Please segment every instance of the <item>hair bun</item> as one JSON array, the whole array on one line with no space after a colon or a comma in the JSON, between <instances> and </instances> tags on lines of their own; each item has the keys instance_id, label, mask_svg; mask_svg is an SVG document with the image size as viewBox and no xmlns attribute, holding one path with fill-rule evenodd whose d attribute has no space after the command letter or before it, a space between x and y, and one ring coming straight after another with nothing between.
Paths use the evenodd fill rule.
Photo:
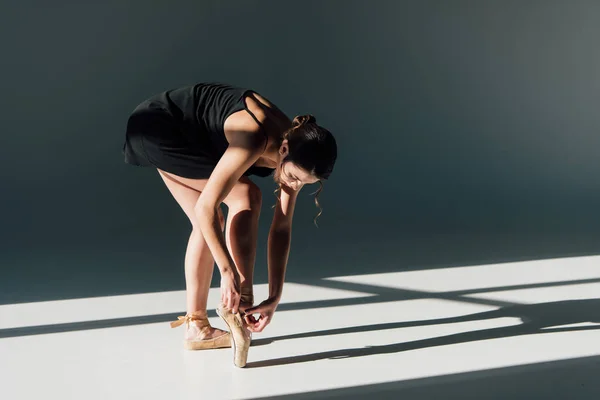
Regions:
<instances>
[{"instance_id":1,"label":"hair bun","mask_svg":"<svg viewBox=\"0 0 600 400\"><path fill-rule=\"evenodd\" d=\"M303 125L311 123L312 124L316 124L316 118L313 116L309 114L305 115L300 115L295 117L292 123L292 127L296 128Z\"/></svg>"}]
</instances>

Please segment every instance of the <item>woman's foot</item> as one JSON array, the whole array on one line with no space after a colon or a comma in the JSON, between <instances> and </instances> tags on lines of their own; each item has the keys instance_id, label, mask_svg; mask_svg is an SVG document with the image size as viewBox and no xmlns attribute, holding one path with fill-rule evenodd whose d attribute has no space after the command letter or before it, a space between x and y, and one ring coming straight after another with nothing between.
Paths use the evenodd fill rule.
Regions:
<instances>
[{"instance_id":1,"label":"woman's foot","mask_svg":"<svg viewBox=\"0 0 600 400\"><path fill-rule=\"evenodd\" d=\"M197 321L192 321L186 329L185 336L185 340L198 340L215 339L229 332L210 326L205 326Z\"/></svg>"},{"instance_id":2,"label":"woman's foot","mask_svg":"<svg viewBox=\"0 0 600 400\"><path fill-rule=\"evenodd\" d=\"M213 349L231 347L231 337L230 333L217 328L213 328L207 318L206 312L196 312L182 317L178 317L178 321L172 322L171 325L174 328L186 322L186 329L184 337L184 348L191 350Z\"/></svg>"}]
</instances>

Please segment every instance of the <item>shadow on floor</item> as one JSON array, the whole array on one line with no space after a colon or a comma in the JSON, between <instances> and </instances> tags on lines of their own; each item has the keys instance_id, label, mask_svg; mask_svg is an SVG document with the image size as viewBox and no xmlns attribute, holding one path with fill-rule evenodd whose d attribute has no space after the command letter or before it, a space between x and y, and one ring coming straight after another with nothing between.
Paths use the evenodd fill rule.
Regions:
<instances>
[{"instance_id":1,"label":"shadow on floor","mask_svg":"<svg viewBox=\"0 0 600 400\"><path fill-rule=\"evenodd\" d=\"M581 358L525 365L418 379L311 392L260 398L260 400L283 398L287 400L306 400L326 398L331 399L363 399L368 398L386 400L429 400L450 399L473 400L532 400L536 399L553 400L575 399L580 400L595 400L600 398L600 356Z\"/></svg>"},{"instance_id":2,"label":"shadow on floor","mask_svg":"<svg viewBox=\"0 0 600 400\"><path fill-rule=\"evenodd\" d=\"M517 232L512 233L430 234L415 235L379 232L373 236L366 236L359 231L321 232L315 229L314 237L295 236L286 275L286 280L297 282L306 281L315 282L327 277L442 268L495 263L583 256L600 254L600 233L580 233L540 234ZM7 304L101 296L181 290L185 288L183 264L188 232L182 228L166 235L158 230L104 241L50 249L37 248L34 252L22 250L0 255L0 305ZM267 283L266 245L264 235L260 237L254 279L256 284ZM211 287L220 287L219 275L215 269ZM304 246L311 251L300 251Z\"/></svg>"},{"instance_id":3,"label":"shadow on floor","mask_svg":"<svg viewBox=\"0 0 600 400\"><path fill-rule=\"evenodd\" d=\"M517 325L465 332L427 339L380 346L372 346L366 345L362 348L345 349L253 362L248 364L247 368L267 367L307 362L326 359L339 359L393 353L468 342L544 333L595 330L600 329L600 325L572 327L560 327L567 325L591 322L600 324L600 299L586 299L522 305L513 305L491 311L456 317L430 320L390 323L375 325L350 327L327 331L310 332L266 339L271 342L280 340L323 336L327 335L374 331L410 327L477 321L508 317L521 318L522 324Z\"/></svg>"}]
</instances>

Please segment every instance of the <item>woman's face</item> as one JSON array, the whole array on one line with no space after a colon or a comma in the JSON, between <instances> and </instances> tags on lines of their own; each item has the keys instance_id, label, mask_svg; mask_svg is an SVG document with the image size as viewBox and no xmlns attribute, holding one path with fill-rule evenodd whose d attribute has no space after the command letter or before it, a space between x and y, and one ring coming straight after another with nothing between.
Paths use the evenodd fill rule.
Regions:
<instances>
[{"instance_id":1,"label":"woman's face","mask_svg":"<svg viewBox=\"0 0 600 400\"><path fill-rule=\"evenodd\" d=\"M284 185L296 191L306 184L310 184L318 182L318 179L310 174L305 170L291 162L287 161L288 162L282 162L276 170L274 174L274 178L277 183Z\"/></svg>"}]
</instances>

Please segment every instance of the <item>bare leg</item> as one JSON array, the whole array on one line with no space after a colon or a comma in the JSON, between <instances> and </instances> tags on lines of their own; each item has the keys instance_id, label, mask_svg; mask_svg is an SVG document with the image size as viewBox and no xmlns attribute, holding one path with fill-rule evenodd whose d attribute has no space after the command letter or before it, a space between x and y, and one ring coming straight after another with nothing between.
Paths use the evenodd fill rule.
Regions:
<instances>
[{"instance_id":1,"label":"bare leg","mask_svg":"<svg viewBox=\"0 0 600 400\"><path fill-rule=\"evenodd\" d=\"M193 180L181 178L159 170L161 176L167 187L190 220L193 228L188 241L185 257L186 305L188 314L197 313L206 319L207 300L214 268L214 259L198 227L193 209L207 180ZM211 327L206 336L203 332L202 337L210 338L221 335L225 332ZM186 335L187 337L202 335L199 329L191 329ZM219 215L222 227L224 227L224 216L219 208ZM192 325L202 324L194 321Z\"/></svg>"},{"instance_id":2,"label":"bare leg","mask_svg":"<svg viewBox=\"0 0 600 400\"><path fill-rule=\"evenodd\" d=\"M226 244L240 276L241 290L241 299L239 308L242 312L252 304L251 296L256 249L258 222L261 205L261 195L260 190L248 177L242 177L223 201L229 209L226 225ZM246 327L242 313L232 314L230 310L220 307L216 311L230 328L232 345L234 354L234 364L238 367L245 367L252 334Z\"/></svg>"},{"instance_id":3,"label":"bare leg","mask_svg":"<svg viewBox=\"0 0 600 400\"><path fill-rule=\"evenodd\" d=\"M254 183L247 178L242 178L239 183L230 193L224 201L229 207L226 224L226 241L228 249L233 258L240 276L241 289L244 301L239 304L242 310L253 305L248 294L252 294L253 276L256 254L256 249L258 234L258 225L262 200L260 190Z\"/></svg>"},{"instance_id":4,"label":"bare leg","mask_svg":"<svg viewBox=\"0 0 600 400\"><path fill-rule=\"evenodd\" d=\"M190 235L187 246L184 263L185 267L186 295L187 312L191 313L199 311L206 311L207 307L207 300L214 269L214 259L208 247L200 230L195 226ZM224 216L219 208L219 217L221 221L221 226L224 227Z\"/></svg>"}]
</instances>

